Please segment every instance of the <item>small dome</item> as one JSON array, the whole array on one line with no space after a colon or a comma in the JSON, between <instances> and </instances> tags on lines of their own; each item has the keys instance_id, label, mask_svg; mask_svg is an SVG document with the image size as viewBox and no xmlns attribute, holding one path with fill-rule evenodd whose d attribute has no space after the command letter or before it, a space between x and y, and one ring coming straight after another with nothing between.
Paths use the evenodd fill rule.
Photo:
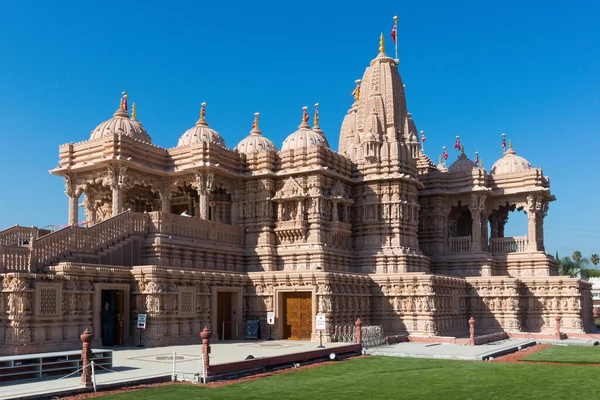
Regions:
<instances>
[{"instance_id":1,"label":"small dome","mask_svg":"<svg viewBox=\"0 0 600 400\"><path fill-rule=\"evenodd\" d=\"M281 151L292 149L307 148L313 146L322 146L328 148L330 147L324 135L320 129L316 130L311 130L310 127L305 120L298 128L298 130L291 134L283 142Z\"/></svg>"},{"instance_id":2,"label":"small dome","mask_svg":"<svg viewBox=\"0 0 600 400\"><path fill-rule=\"evenodd\" d=\"M504 152L504 156L494 163L490 171L491 174L496 175L500 175L518 173L526 171L532 169L531 164L524 158L516 155L516 153L512 147L512 143L510 143L508 150Z\"/></svg>"},{"instance_id":3,"label":"small dome","mask_svg":"<svg viewBox=\"0 0 600 400\"><path fill-rule=\"evenodd\" d=\"M241 140L238 144L234 149L235 150L246 155L260 151L277 151L276 147L271 140L263 136L261 131L255 126L251 131L249 136Z\"/></svg>"},{"instance_id":4,"label":"small dome","mask_svg":"<svg viewBox=\"0 0 600 400\"><path fill-rule=\"evenodd\" d=\"M226 147L224 139L220 135L219 133L209 127L204 116L204 103L200 116L200 117L195 126L186 131L179 139L178 146L182 146L191 145L195 143L205 142L218 145L225 148Z\"/></svg>"},{"instance_id":5,"label":"small dome","mask_svg":"<svg viewBox=\"0 0 600 400\"><path fill-rule=\"evenodd\" d=\"M91 133L90 140L100 139L106 136L110 136L120 133L138 140L151 143L151 138L140 122L134 118L130 119L127 112L121 104L118 110L114 113L113 117L97 126Z\"/></svg>"},{"instance_id":6,"label":"small dome","mask_svg":"<svg viewBox=\"0 0 600 400\"><path fill-rule=\"evenodd\" d=\"M448 173L465 172L469 172L478 167L475 163L466 156L464 152L459 155L457 160L448 168Z\"/></svg>"}]
</instances>

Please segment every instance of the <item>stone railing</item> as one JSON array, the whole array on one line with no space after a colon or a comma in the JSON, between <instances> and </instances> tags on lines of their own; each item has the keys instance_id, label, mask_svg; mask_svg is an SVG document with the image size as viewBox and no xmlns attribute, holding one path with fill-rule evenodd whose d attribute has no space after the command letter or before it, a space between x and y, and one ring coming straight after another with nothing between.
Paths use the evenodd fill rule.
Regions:
<instances>
[{"instance_id":1,"label":"stone railing","mask_svg":"<svg viewBox=\"0 0 600 400\"><path fill-rule=\"evenodd\" d=\"M159 212L152 212L147 214L150 216L150 233L158 233L185 237L214 242L237 245L244 245L244 232L243 227L211 221L204 220L197 218Z\"/></svg>"},{"instance_id":2,"label":"stone railing","mask_svg":"<svg viewBox=\"0 0 600 400\"><path fill-rule=\"evenodd\" d=\"M0 273L17 272L29 272L30 267L30 250L28 247L6 246L0 246Z\"/></svg>"},{"instance_id":3,"label":"stone railing","mask_svg":"<svg viewBox=\"0 0 600 400\"><path fill-rule=\"evenodd\" d=\"M276 222L275 231L280 240L285 241L290 241L299 240L303 238L308 230L308 222L305 220L295 220L280 221Z\"/></svg>"},{"instance_id":4,"label":"stone railing","mask_svg":"<svg viewBox=\"0 0 600 400\"><path fill-rule=\"evenodd\" d=\"M38 229L36 228L20 227L19 225L0 231L0 246L20 246L25 244L31 243L33 239L37 238L38 234Z\"/></svg>"},{"instance_id":5,"label":"stone railing","mask_svg":"<svg viewBox=\"0 0 600 400\"><path fill-rule=\"evenodd\" d=\"M450 253L466 253L471 251L471 236L465 236L461 237L450 237L448 240L448 248Z\"/></svg>"},{"instance_id":6,"label":"stone railing","mask_svg":"<svg viewBox=\"0 0 600 400\"><path fill-rule=\"evenodd\" d=\"M490 252L493 254L504 254L516 252L525 252L526 250L528 241L527 236L520 236L518 237L492 238L490 240Z\"/></svg>"},{"instance_id":7,"label":"stone railing","mask_svg":"<svg viewBox=\"0 0 600 400\"><path fill-rule=\"evenodd\" d=\"M103 221L89 228L70 226L41 237L31 243L32 255L31 265L39 267L46 266L72 253L93 254L132 235L144 235L148 229L148 218L147 214L126 211L116 216Z\"/></svg>"}]
</instances>

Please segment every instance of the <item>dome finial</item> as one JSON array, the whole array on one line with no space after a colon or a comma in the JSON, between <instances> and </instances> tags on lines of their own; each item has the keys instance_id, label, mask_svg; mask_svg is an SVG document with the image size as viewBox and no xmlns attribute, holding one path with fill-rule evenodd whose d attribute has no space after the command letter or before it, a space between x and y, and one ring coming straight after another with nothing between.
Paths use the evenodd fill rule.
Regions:
<instances>
[{"instance_id":1,"label":"dome finial","mask_svg":"<svg viewBox=\"0 0 600 400\"><path fill-rule=\"evenodd\" d=\"M381 33L380 36L379 51L380 53L384 53L385 52L384 37L383 33Z\"/></svg>"},{"instance_id":2,"label":"dome finial","mask_svg":"<svg viewBox=\"0 0 600 400\"><path fill-rule=\"evenodd\" d=\"M196 124L197 125L203 125L208 126L205 117L206 102L202 102L201 105L201 107L199 119Z\"/></svg>"},{"instance_id":3,"label":"dome finial","mask_svg":"<svg viewBox=\"0 0 600 400\"><path fill-rule=\"evenodd\" d=\"M258 134L260 133L259 126L259 112L255 112L254 115L255 115L252 127L251 133L254 134Z\"/></svg>"},{"instance_id":4,"label":"dome finial","mask_svg":"<svg viewBox=\"0 0 600 400\"><path fill-rule=\"evenodd\" d=\"M356 81L355 79L356 86L354 90L350 93L354 96L355 101L357 102L359 101L360 93L360 89L361 79L357 79Z\"/></svg>"},{"instance_id":5,"label":"dome finial","mask_svg":"<svg viewBox=\"0 0 600 400\"><path fill-rule=\"evenodd\" d=\"M462 154L465 154L465 149L464 144L462 144L461 149Z\"/></svg>"},{"instance_id":6,"label":"dome finial","mask_svg":"<svg viewBox=\"0 0 600 400\"><path fill-rule=\"evenodd\" d=\"M136 108L136 104L135 101L132 105L132 119L136 119L137 113Z\"/></svg>"},{"instance_id":7,"label":"dome finial","mask_svg":"<svg viewBox=\"0 0 600 400\"><path fill-rule=\"evenodd\" d=\"M302 121L299 127L300 128L310 129L310 126L308 125L309 117L307 110L308 108L309 107L305 106L303 108L303 114Z\"/></svg>"},{"instance_id":8,"label":"dome finial","mask_svg":"<svg viewBox=\"0 0 600 400\"><path fill-rule=\"evenodd\" d=\"M123 109L126 111L128 111L128 107L127 103L128 95L126 91L124 91L122 92L123 98Z\"/></svg>"},{"instance_id":9,"label":"dome finial","mask_svg":"<svg viewBox=\"0 0 600 400\"><path fill-rule=\"evenodd\" d=\"M510 139L509 142L509 147L508 145L509 149L513 150L511 149L513 149L512 143L512 139Z\"/></svg>"},{"instance_id":10,"label":"dome finial","mask_svg":"<svg viewBox=\"0 0 600 400\"><path fill-rule=\"evenodd\" d=\"M314 127L319 127L319 103L315 103L315 107L314 122Z\"/></svg>"}]
</instances>

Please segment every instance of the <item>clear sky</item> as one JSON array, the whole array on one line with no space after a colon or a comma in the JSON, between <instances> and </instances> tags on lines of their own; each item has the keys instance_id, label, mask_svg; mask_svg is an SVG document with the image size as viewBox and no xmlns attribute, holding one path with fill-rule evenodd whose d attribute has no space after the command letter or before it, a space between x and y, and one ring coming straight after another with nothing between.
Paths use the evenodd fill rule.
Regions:
<instances>
[{"instance_id":1,"label":"clear sky","mask_svg":"<svg viewBox=\"0 0 600 400\"><path fill-rule=\"evenodd\" d=\"M426 152L436 163L444 144L450 149L458 134L472 160L476 150L488 169L501 155L501 132L513 141L515 150L549 175L557 201L550 206L545 229L547 252L568 255L578 248L585 256L600 252L600 217L595 208L600 194L598 175L600 110L600 1L425 1L415 2L301 1L233 1L112 2L6 1L0 8L0 159L4 168L1 173L0 226L64 224L67 220L68 204L62 179L47 173L57 165L59 144L88 140L91 129L114 114L122 91L126 90L138 107L138 116L158 146L175 147L178 137L196 122L201 101L207 101L207 119L232 148L250 132L254 112L261 112L261 131L278 145L299 126L303 106L320 102L321 126L336 150L341 122L353 100L350 92L378 51L379 33L384 32L388 54L394 55L390 35L394 14L400 18L398 31L400 72L406 85L407 103L419 130L427 132ZM507 235L527 234L526 217L521 213L508 222ZM458 155L450 150L451 162Z\"/></svg>"}]
</instances>

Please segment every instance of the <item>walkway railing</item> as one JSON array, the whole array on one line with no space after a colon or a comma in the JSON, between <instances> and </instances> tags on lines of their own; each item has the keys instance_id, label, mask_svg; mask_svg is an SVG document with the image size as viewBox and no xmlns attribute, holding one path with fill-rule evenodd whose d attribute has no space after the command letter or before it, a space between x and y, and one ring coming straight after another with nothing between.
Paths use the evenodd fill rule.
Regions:
<instances>
[{"instance_id":1,"label":"walkway railing","mask_svg":"<svg viewBox=\"0 0 600 400\"><path fill-rule=\"evenodd\" d=\"M385 338L383 326L378 325L368 326L361 326L361 336L362 346L365 348L380 346L385 344ZM353 325L332 325L330 329L331 342L353 343L357 343L356 332L357 328Z\"/></svg>"},{"instance_id":2,"label":"walkway railing","mask_svg":"<svg viewBox=\"0 0 600 400\"><path fill-rule=\"evenodd\" d=\"M17 225L7 229L0 231L0 246L18 246L25 245L29 243L38 236L38 229L31 227L22 227Z\"/></svg>"}]
</instances>

